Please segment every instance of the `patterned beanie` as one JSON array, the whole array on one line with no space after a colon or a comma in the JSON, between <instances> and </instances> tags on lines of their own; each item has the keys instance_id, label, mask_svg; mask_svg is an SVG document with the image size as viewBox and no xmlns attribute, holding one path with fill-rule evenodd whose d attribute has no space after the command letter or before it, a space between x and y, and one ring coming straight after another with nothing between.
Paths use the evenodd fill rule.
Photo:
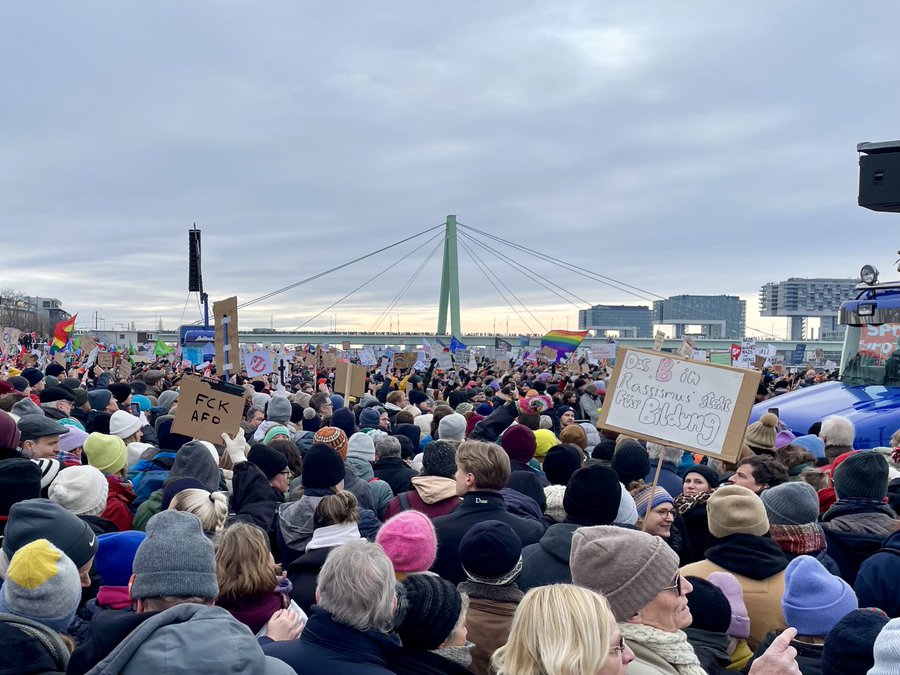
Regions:
<instances>
[{"instance_id":1,"label":"patterned beanie","mask_svg":"<svg viewBox=\"0 0 900 675\"><path fill-rule=\"evenodd\" d=\"M346 457L348 446L348 438L344 431L336 427L328 426L320 429L314 434L313 442L327 445L331 447L339 453L343 461Z\"/></svg>"},{"instance_id":2,"label":"patterned beanie","mask_svg":"<svg viewBox=\"0 0 900 675\"><path fill-rule=\"evenodd\" d=\"M10 562L0 598L0 611L36 621L58 632L66 632L73 620L81 598L82 591L78 569L68 557L46 539L38 539L18 549Z\"/></svg>"},{"instance_id":3,"label":"patterned beanie","mask_svg":"<svg viewBox=\"0 0 900 675\"><path fill-rule=\"evenodd\" d=\"M651 511L661 505L667 503L673 504L674 501L670 494L663 488L659 486L654 487L648 486L634 495L635 505L640 517L644 518L649 510Z\"/></svg>"},{"instance_id":4,"label":"patterned beanie","mask_svg":"<svg viewBox=\"0 0 900 675\"><path fill-rule=\"evenodd\" d=\"M400 584L400 600L396 620L396 632L400 637L405 648L428 650L436 649L449 638L451 633L458 622L462 609L462 599L460 593L452 583L432 574L410 574Z\"/></svg>"}]
</instances>

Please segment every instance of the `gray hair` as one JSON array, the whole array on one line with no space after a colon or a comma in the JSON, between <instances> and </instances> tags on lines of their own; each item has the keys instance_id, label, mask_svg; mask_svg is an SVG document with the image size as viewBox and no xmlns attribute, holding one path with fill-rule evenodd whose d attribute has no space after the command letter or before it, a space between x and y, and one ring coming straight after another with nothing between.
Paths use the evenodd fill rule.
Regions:
<instances>
[{"instance_id":1,"label":"gray hair","mask_svg":"<svg viewBox=\"0 0 900 675\"><path fill-rule=\"evenodd\" d=\"M662 456L662 462L678 465L683 455L682 449L655 443L648 442L646 448L651 461L657 460Z\"/></svg>"},{"instance_id":2,"label":"gray hair","mask_svg":"<svg viewBox=\"0 0 900 675\"><path fill-rule=\"evenodd\" d=\"M258 406L253 406L248 409L245 415L245 419L250 420L252 419L254 415L258 412L263 413L265 416L265 411L262 407Z\"/></svg>"},{"instance_id":3,"label":"gray hair","mask_svg":"<svg viewBox=\"0 0 900 675\"><path fill-rule=\"evenodd\" d=\"M401 457L401 446L399 440L392 436L384 436L376 441L376 454L381 457Z\"/></svg>"},{"instance_id":4,"label":"gray hair","mask_svg":"<svg viewBox=\"0 0 900 675\"><path fill-rule=\"evenodd\" d=\"M547 415L541 415L540 418L539 428L542 429L552 430L552 419Z\"/></svg>"},{"instance_id":5,"label":"gray hair","mask_svg":"<svg viewBox=\"0 0 900 675\"><path fill-rule=\"evenodd\" d=\"M855 428L853 422L846 417L836 415L827 417L822 422L819 437L828 445L852 446L855 439Z\"/></svg>"},{"instance_id":6,"label":"gray hair","mask_svg":"<svg viewBox=\"0 0 900 675\"><path fill-rule=\"evenodd\" d=\"M337 623L348 626L360 631L374 630L388 634L392 629L397 598L393 565L380 545L364 540L354 540L337 547L330 552L318 576L318 603Z\"/></svg>"}]
</instances>

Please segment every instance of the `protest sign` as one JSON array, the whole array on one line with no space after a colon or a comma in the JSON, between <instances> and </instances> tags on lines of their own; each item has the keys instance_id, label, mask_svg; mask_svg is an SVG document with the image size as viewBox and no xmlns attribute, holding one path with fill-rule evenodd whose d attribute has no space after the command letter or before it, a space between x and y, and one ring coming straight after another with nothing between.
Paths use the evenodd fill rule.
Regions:
<instances>
[{"instance_id":1,"label":"protest sign","mask_svg":"<svg viewBox=\"0 0 900 675\"><path fill-rule=\"evenodd\" d=\"M328 369L336 367L338 362L337 358L337 354L333 351L329 351L323 354L323 367Z\"/></svg>"},{"instance_id":2,"label":"protest sign","mask_svg":"<svg viewBox=\"0 0 900 675\"><path fill-rule=\"evenodd\" d=\"M413 367L417 359L417 356L415 352L398 352L393 355L393 368L400 370L405 370Z\"/></svg>"},{"instance_id":3,"label":"protest sign","mask_svg":"<svg viewBox=\"0 0 900 675\"><path fill-rule=\"evenodd\" d=\"M119 377L123 380L127 382L131 379L132 371L132 367L131 363L127 360L122 360L118 366L118 371Z\"/></svg>"},{"instance_id":4,"label":"protest sign","mask_svg":"<svg viewBox=\"0 0 900 675\"><path fill-rule=\"evenodd\" d=\"M665 333L658 329L655 333L653 348L653 351L661 351L662 349L665 338Z\"/></svg>"},{"instance_id":5,"label":"protest sign","mask_svg":"<svg viewBox=\"0 0 900 675\"><path fill-rule=\"evenodd\" d=\"M617 343L614 342L601 343L603 344L593 345L590 348L590 356L597 361L606 360L611 360L616 357Z\"/></svg>"},{"instance_id":6,"label":"protest sign","mask_svg":"<svg viewBox=\"0 0 900 675\"><path fill-rule=\"evenodd\" d=\"M233 385L205 380L194 377L183 377L180 383L178 404L172 426L172 432L220 445L223 443L221 435L223 432L232 437L240 431L240 424L243 412L243 388Z\"/></svg>"},{"instance_id":7,"label":"protest sign","mask_svg":"<svg viewBox=\"0 0 900 675\"><path fill-rule=\"evenodd\" d=\"M548 346L542 346L538 352L539 355L549 361L555 361L558 353L556 349Z\"/></svg>"},{"instance_id":8,"label":"protest sign","mask_svg":"<svg viewBox=\"0 0 900 675\"><path fill-rule=\"evenodd\" d=\"M273 356L270 350L255 350L244 354L244 367L248 376L252 378L266 375L273 372Z\"/></svg>"},{"instance_id":9,"label":"protest sign","mask_svg":"<svg viewBox=\"0 0 900 675\"><path fill-rule=\"evenodd\" d=\"M437 362L436 367L444 371L451 371L453 368L453 364L451 355L447 352L441 352L437 353Z\"/></svg>"},{"instance_id":10,"label":"protest sign","mask_svg":"<svg viewBox=\"0 0 900 675\"><path fill-rule=\"evenodd\" d=\"M97 356L97 365L104 369L109 369L113 368L116 360L116 355L111 352L100 351Z\"/></svg>"},{"instance_id":11,"label":"protest sign","mask_svg":"<svg viewBox=\"0 0 900 675\"><path fill-rule=\"evenodd\" d=\"M694 349L692 340L687 337L684 337L682 343L679 348L677 352L679 356L686 359L690 359L693 357L693 353Z\"/></svg>"},{"instance_id":12,"label":"protest sign","mask_svg":"<svg viewBox=\"0 0 900 675\"><path fill-rule=\"evenodd\" d=\"M215 360L218 376L228 380L241 371L241 365L238 337L238 318L237 299L235 296L213 303L215 338Z\"/></svg>"},{"instance_id":13,"label":"protest sign","mask_svg":"<svg viewBox=\"0 0 900 675\"><path fill-rule=\"evenodd\" d=\"M726 366L701 363L643 350L624 348L617 353L617 362L607 390L598 426L646 440L684 449L732 463L738 457L759 381L759 373Z\"/></svg>"},{"instance_id":14,"label":"protest sign","mask_svg":"<svg viewBox=\"0 0 900 675\"><path fill-rule=\"evenodd\" d=\"M358 398L362 397L365 393L366 367L361 365L352 364L344 362L339 362L336 367L334 382L334 390L346 396L354 396Z\"/></svg>"},{"instance_id":15,"label":"protest sign","mask_svg":"<svg viewBox=\"0 0 900 675\"><path fill-rule=\"evenodd\" d=\"M347 351L351 349L351 342L349 341L343 341L342 344L342 350Z\"/></svg>"}]
</instances>

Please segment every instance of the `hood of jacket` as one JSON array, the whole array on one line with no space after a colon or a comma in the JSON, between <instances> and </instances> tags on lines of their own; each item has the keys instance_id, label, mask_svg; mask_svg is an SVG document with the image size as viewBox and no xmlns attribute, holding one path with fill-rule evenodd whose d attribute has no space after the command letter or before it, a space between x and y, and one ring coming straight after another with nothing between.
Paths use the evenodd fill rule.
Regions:
<instances>
[{"instance_id":1,"label":"hood of jacket","mask_svg":"<svg viewBox=\"0 0 900 675\"><path fill-rule=\"evenodd\" d=\"M786 569L788 561L780 547L771 538L738 533L719 539L711 537L705 558L731 572L757 580L769 579Z\"/></svg>"},{"instance_id":2,"label":"hood of jacket","mask_svg":"<svg viewBox=\"0 0 900 675\"><path fill-rule=\"evenodd\" d=\"M370 481L374 476L373 465L367 460L355 457L348 457L346 460L352 467L356 476L366 482Z\"/></svg>"},{"instance_id":3,"label":"hood of jacket","mask_svg":"<svg viewBox=\"0 0 900 675\"><path fill-rule=\"evenodd\" d=\"M550 526L539 541L540 546L546 553L565 565L569 564L572 540L575 530L582 526L572 523L558 523Z\"/></svg>"},{"instance_id":4,"label":"hood of jacket","mask_svg":"<svg viewBox=\"0 0 900 675\"><path fill-rule=\"evenodd\" d=\"M177 675L202 672L225 672L239 674L285 675L294 671L284 663L264 655L252 632L222 608L191 604L180 604L154 615L139 626L104 659L90 671L89 675L110 675L127 672L154 672L160 675Z\"/></svg>"},{"instance_id":5,"label":"hood of jacket","mask_svg":"<svg viewBox=\"0 0 900 675\"><path fill-rule=\"evenodd\" d=\"M297 548L296 543L304 539L303 546L298 549L302 552L305 548L305 544L312 535L313 529L313 519L316 507L324 496L304 494L301 499L283 504L279 508L278 514L280 530L285 543L289 548Z\"/></svg>"},{"instance_id":6,"label":"hood of jacket","mask_svg":"<svg viewBox=\"0 0 900 675\"><path fill-rule=\"evenodd\" d=\"M453 479L436 476L416 476L411 479L411 483L420 498L427 504L432 505L452 497L457 497L456 490L456 484Z\"/></svg>"}]
</instances>

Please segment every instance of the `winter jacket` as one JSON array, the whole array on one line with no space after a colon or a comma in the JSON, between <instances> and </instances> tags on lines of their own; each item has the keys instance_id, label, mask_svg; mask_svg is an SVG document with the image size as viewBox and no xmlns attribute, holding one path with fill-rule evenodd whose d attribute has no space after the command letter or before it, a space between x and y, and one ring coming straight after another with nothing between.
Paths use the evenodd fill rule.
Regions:
<instances>
[{"instance_id":1,"label":"winter jacket","mask_svg":"<svg viewBox=\"0 0 900 675\"><path fill-rule=\"evenodd\" d=\"M345 460L345 467L344 490L353 493L356 498L359 507L370 511L376 514L376 505L372 490L367 482L358 477L352 464Z\"/></svg>"},{"instance_id":2,"label":"winter jacket","mask_svg":"<svg viewBox=\"0 0 900 675\"><path fill-rule=\"evenodd\" d=\"M678 468L676 464L671 464L667 462L663 462L659 477L658 485L663 488L674 498L678 497L683 492L683 479L677 472ZM645 479L646 484L652 484L653 480L655 476L658 464L657 459L650 462L650 469Z\"/></svg>"},{"instance_id":3,"label":"winter jacket","mask_svg":"<svg viewBox=\"0 0 900 675\"><path fill-rule=\"evenodd\" d=\"M155 515L161 511L163 492L161 488L152 493L145 502L138 507L133 520L132 529L140 531L145 531L147 522Z\"/></svg>"},{"instance_id":4,"label":"winter jacket","mask_svg":"<svg viewBox=\"0 0 900 675\"><path fill-rule=\"evenodd\" d=\"M356 458L348 458L347 461L352 467L357 477L368 485L372 494L374 506L374 510L379 519L384 520L387 506L394 495L388 483L374 476L372 464L365 460Z\"/></svg>"},{"instance_id":5,"label":"winter jacket","mask_svg":"<svg viewBox=\"0 0 900 675\"><path fill-rule=\"evenodd\" d=\"M0 651L0 672L21 675L60 675L65 672L70 658L69 651L59 634L40 623L9 614L0 613L0 643L3 647Z\"/></svg>"},{"instance_id":6,"label":"winter jacket","mask_svg":"<svg viewBox=\"0 0 900 675\"><path fill-rule=\"evenodd\" d=\"M684 631L704 671L709 675L728 675L728 670L731 660L728 650L731 638L726 633L718 633L687 627Z\"/></svg>"},{"instance_id":7,"label":"winter jacket","mask_svg":"<svg viewBox=\"0 0 900 675\"><path fill-rule=\"evenodd\" d=\"M114 475L107 475L108 489L108 495L106 507L100 516L114 523L119 531L126 531L132 529L133 515L131 511L131 505L135 499L135 495L129 483Z\"/></svg>"},{"instance_id":8,"label":"winter jacket","mask_svg":"<svg viewBox=\"0 0 900 675\"><path fill-rule=\"evenodd\" d=\"M160 451L151 459L141 459L128 474L136 498L131 508L139 508L150 496L154 492L161 489L168 477L176 456L175 452Z\"/></svg>"},{"instance_id":9,"label":"winter jacket","mask_svg":"<svg viewBox=\"0 0 900 675\"><path fill-rule=\"evenodd\" d=\"M496 408L484 419L478 422L468 439L494 443L502 434L515 420L519 413L515 402L511 401Z\"/></svg>"},{"instance_id":10,"label":"winter jacket","mask_svg":"<svg viewBox=\"0 0 900 675\"><path fill-rule=\"evenodd\" d=\"M598 408L602 405L602 400L599 396L595 397L588 393L582 393L578 402L583 414L578 418L589 420L592 425L596 425L599 418Z\"/></svg>"},{"instance_id":11,"label":"winter jacket","mask_svg":"<svg viewBox=\"0 0 900 675\"><path fill-rule=\"evenodd\" d=\"M468 581L458 585L460 591L469 595L469 605L465 622L469 641L474 642L476 646L472 653L471 671L477 675L490 675L490 659L493 653L507 642L514 613L524 594L515 584L504 586L496 586Z\"/></svg>"},{"instance_id":12,"label":"winter jacket","mask_svg":"<svg viewBox=\"0 0 900 675\"><path fill-rule=\"evenodd\" d=\"M98 516L88 516L80 515L79 518L87 524L95 534L106 534L121 531L117 525L108 519ZM129 527L125 529L131 529L130 525Z\"/></svg>"},{"instance_id":13,"label":"winter jacket","mask_svg":"<svg viewBox=\"0 0 900 675\"><path fill-rule=\"evenodd\" d=\"M375 476L389 484L393 493L398 494L411 490L410 483L411 479L419 474L407 465L400 457L383 457L374 463L373 468Z\"/></svg>"},{"instance_id":14,"label":"winter jacket","mask_svg":"<svg viewBox=\"0 0 900 675\"><path fill-rule=\"evenodd\" d=\"M822 517L822 525L826 538L828 554L837 563L841 577L851 585L855 584L857 574L863 562L879 550L884 540L900 528L900 521L895 518L891 509L886 505L866 505L840 500L825 512Z\"/></svg>"},{"instance_id":15,"label":"winter jacket","mask_svg":"<svg viewBox=\"0 0 900 675\"><path fill-rule=\"evenodd\" d=\"M279 508L277 515L277 545L281 554L280 558L282 565L286 567L299 557L305 553L307 545L311 539L314 531L314 515L316 507L321 499L333 493L330 489L307 489L301 499L283 504ZM374 512L357 506L360 518L358 523L360 534L373 542L381 524Z\"/></svg>"},{"instance_id":16,"label":"winter jacket","mask_svg":"<svg viewBox=\"0 0 900 675\"><path fill-rule=\"evenodd\" d=\"M272 592L234 599L218 598L216 605L226 610L237 620L249 628L254 635L259 633L272 617L274 613L289 606L290 600L284 593Z\"/></svg>"},{"instance_id":17,"label":"winter jacket","mask_svg":"<svg viewBox=\"0 0 900 675\"><path fill-rule=\"evenodd\" d=\"M302 633L297 640L270 643L263 647L264 653L279 659L293 668L297 675L393 675L388 665L401 649L399 639L394 636L374 631L361 631L335 622L330 615L318 606L314 606Z\"/></svg>"},{"instance_id":18,"label":"winter jacket","mask_svg":"<svg viewBox=\"0 0 900 675\"><path fill-rule=\"evenodd\" d=\"M232 481L233 492L229 504L229 522L245 522L255 525L273 537L275 520L279 507L284 501L284 496L269 484L268 480L260 468L250 462L240 462L234 466Z\"/></svg>"},{"instance_id":19,"label":"winter jacket","mask_svg":"<svg viewBox=\"0 0 900 675\"><path fill-rule=\"evenodd\" d=\"M385 512L385 520L405 510L412 509L423 513L433 519L447 514L457 508L462 500L456 495L456 484L453 479L436 476L418 476L411 479L412 489L391 499Z\"/></svg>"},{"instance_id":20,"label":"winter jacket","mask_svg":"<svg viewBox=\"0 0 900 675\"><path fill-rule=\"evenodd\" d=\"M543 515L536 501L530 497L510 488L506 487L501 490L500 494L506 506L507 511L511 514L529 520L534 520L540 523L542 528L545 529L549 523L543 518Z\"/></svg>"},{"instance_id":21,"label":"winter jacket","mask_svg":"<svg viewBox=\"0 0 900 675\"><path fill-rule=\"evenodd\" d=\"M774 630L780 631L787 628L780 603L784 592L784 571L788 565L782 550L769 538L743 534L735 534L721 539L712 538L706 553L707 559L681 567L682 576L696 576L707 579L712 572L724 571L732 573L740 583L750 622L750 636L749 643L753 649L764 640L767 633Z\"/></svg>"},{"instance_id":22,"label":"winter jacket","mask_svg":"<svg viewBox=\"0 0 900 675\"><path fill-rule=\"evenodd\" d=\"M158 613L154 612L137 613L132 611L122 611L111 610L97 612L91 621L88 633L72 654L67 671L68 675L83 675L105 658L138 626Z\"/></svg>"},{"instance_id":23,"label":"winter jacket","mask_svg":"<svg viewBox=\"0 0 900 675\"><path fill-rule=\"evenodd\" d=\"M503 496L495 492L487 491L474 491L466 494L460 505L450 514L434 519L433 523L437 534L438 548L437 558L431 570L450 582L458 584L466 579L459 559L458 550L462 538L472 526L485 520L498 520L509 525L515 530L524 546L537 542L545 531L542 523L512 515L507 511Z\"/></svg>"},{"instance_id":24,"label":"winter jacket","mask_svg":"<svg viewBox=\"0 0 900 675\"><path fill-rule=\"evenodd\" d=\"M535 500L542 514L546 509L546 497L544 493L544 487L549 486L549 481L542 475L536 472L526 464L517 460L510 460L511 470L510 476L506 486Z\"/></svg>"},{"instance_id":25,"label":"winter jacket","mask_svg":"<svg viewBox=\"0 0 900 675\"><path fill-rule=\"evenodd\" d=\"M171 675L206 672L257 675L288 675L295 672L283 663L264 655L252 632L222 608L188 603L178 605L152 615L141 623L105 658L89 671L89 675L115 675L121 673L157 673Z\"/></svg>"},{"instance_id":26,"label":"winter jacket","mask_svg":"<svg viewBox=\"0 0 900 675\"><path fill-rule=\"evenodd\" d=\"M472 671L432 651L417 649L404 649L400 650L388 665L391 671L397 675L469 675Z\"/></svg>"},{"instance_id":27,"label":"winter jacket","mask_svg":"<svg viewBox=\"0 0 900 675\"><path fill-rule=\"evenodd\" d=\"M891 535L884 541L881 549L862 563L855 581L854 588L858 598L860 607L879 607L892 618L900 617L900 530Z\"/></svg>"},{"instance_id":28,"label":"winter jacket","mask_svg":"<svg viewBox=\"0 0 900 675\"><path fill-rule=\"evenodd\" d=\"M287 569L288 577L292 583L291 598L308 615L316 601L315 594L317 586L317 577L329 554L334 547L315 549L305 553L294 560Z\"/></svg>"},{"instance_id":29,"label":"winter jacket","mask_svg":"<svg viewBox=\"0 0 900 675\"><path fill-rule=\"evenodd\" d=\"M681 558L682 564L687 564L704 559L706 548L710 540L708 525L707 506L706 502L711 493L706 493L694 499L694 505L688 508L681 516L686 542ZM681 499L687 499L683 495Z\"/></svg>"},{"instance_id":30,"label":"winter jacket","mask_svg":"<svg viewBox=\"0 0 900 675\"><path fill-rule=\"evenodd\" d=\"M569 564L572 539L575 531L580 525L566 522L551 525L538 542L524 547L522 551L523 569L517 583L522 592L536 587L558 583L571 583L571 574Z\"/></svg>"}]
</instances>

